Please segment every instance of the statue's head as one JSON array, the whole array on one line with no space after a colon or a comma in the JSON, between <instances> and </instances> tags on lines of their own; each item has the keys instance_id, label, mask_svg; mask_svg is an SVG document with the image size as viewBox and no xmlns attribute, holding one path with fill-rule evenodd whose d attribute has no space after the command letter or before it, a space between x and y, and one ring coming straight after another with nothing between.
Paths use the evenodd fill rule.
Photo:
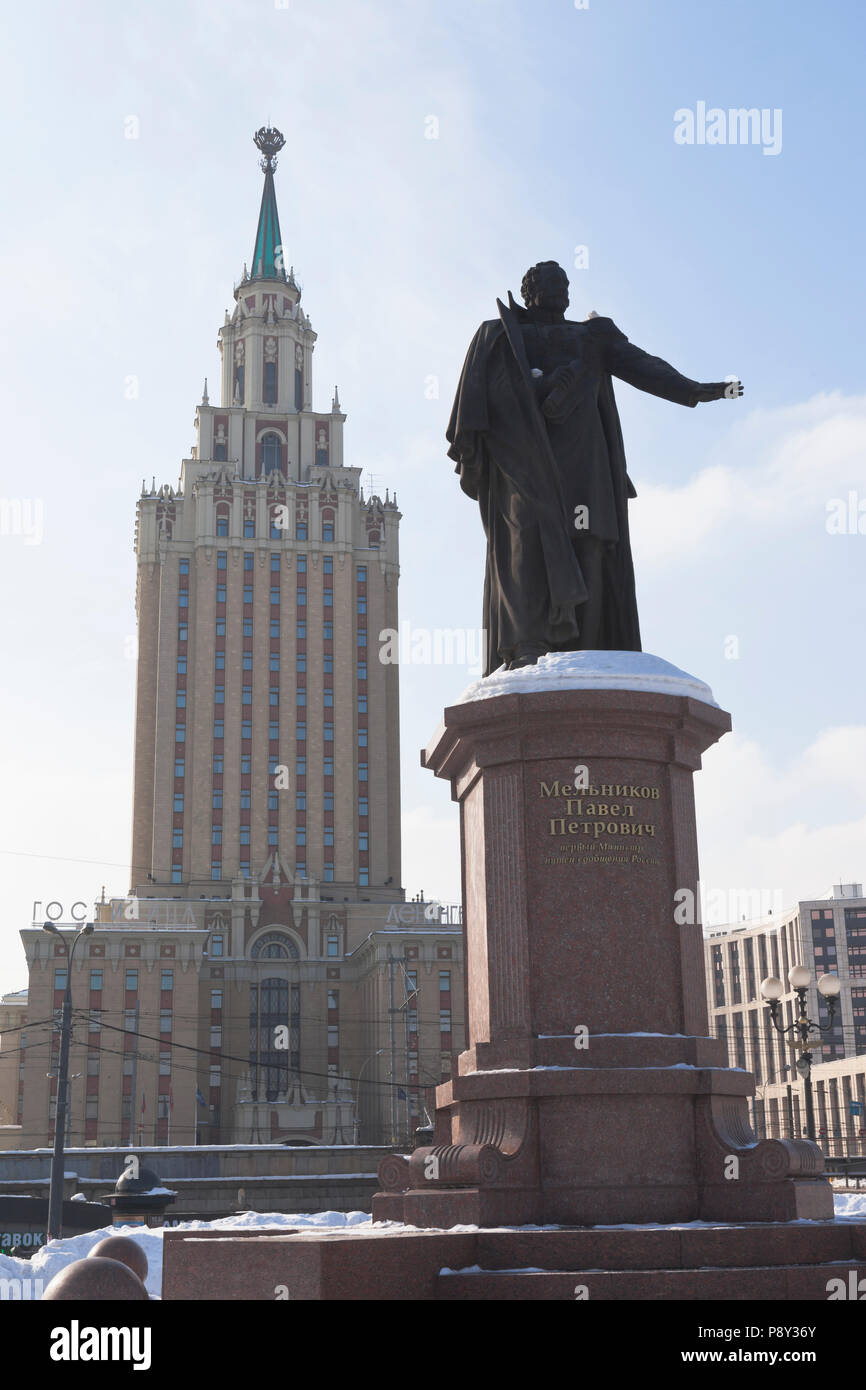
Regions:
<instances>
[{"instance_id":1,"label":"statue's head","mask_svg":"<svg viewBox=\"0 0 866 1390\"><path fill-rule=\"evenodd\" d=\"M556 261L546 261L537 264L529 269L524 276L521 286L521 294L527 308L542 308L564 312L569 305L568 280L566 273Z\"/></svg>"}]
</instances>

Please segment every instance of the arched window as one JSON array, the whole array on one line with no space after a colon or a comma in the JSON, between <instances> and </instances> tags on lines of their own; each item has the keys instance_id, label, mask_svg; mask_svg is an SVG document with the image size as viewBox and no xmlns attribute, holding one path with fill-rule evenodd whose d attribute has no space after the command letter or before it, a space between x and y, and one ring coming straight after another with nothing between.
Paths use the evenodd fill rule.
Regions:
<instances>
[{"instance_id":1,"label":"arched window","mask_svg":"<svg viewBox=\"0 0 866 1390\"><path fill-rule=\"evenodd\" d=\"M260 474L266 476L276 469L282 470L282 446L279 437L273 433L268 433L261 440L261 461Z\"/></svg>"},{"instance_id":2,"label":"arched window","mask_svg":"<svg viewBox=\"0 0 866 1390\"><path fill-rule=\"evenodd\" d=\"M290 1073L298 1074L300 1067L300 986L275 978L267 978L258 985L252 984L250 990L250 1076L253 1100L276 1101L279 1095L287 1092ZM288 1047L276 1047L276 1041L283 1041L277 1031L280 1027L288 1030Z\"/></svg>"},{"instance_id":3,"label":"arched window","mask_svg":"<svg viewBox=\"0 0 866 1390\"><path fill-rule=\"evenodd\" d=\"M266 933L254 943L251 952L252 959L264 958L273 959L281 958L286 959L299 959L299 952L297 946L287 934L277 931Z\"/></svg>"}]
</instances>

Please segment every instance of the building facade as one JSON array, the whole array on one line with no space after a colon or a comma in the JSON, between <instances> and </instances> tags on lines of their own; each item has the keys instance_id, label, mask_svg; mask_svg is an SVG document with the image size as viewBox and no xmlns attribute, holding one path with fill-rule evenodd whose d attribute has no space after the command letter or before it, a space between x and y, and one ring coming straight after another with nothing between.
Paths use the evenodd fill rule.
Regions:
<instances>
[{"instance_id":1,"label":"building facade","mask_svg":"<svg viewBox=\"0 0 866 1390\"><path fill-rule=\"evenodd\" d=\"M378 660L379 631L398 628L398 509L394 497L363 496L360 470L344 461L343 414L336 388L328 411L314 409L312 368L315 337L293 270L284 263L273 170L284 138L274 129L256 133L265 180L250 271L246 266L219 332L221 379L219 405L205 391L196 411L197 442L182 464L178 486L142 487L136 522L138 650L130 891L97 905L94 934L81 941L73 958L70 1138L72 1143L404 1142L463 1043L462 935L458 912L430 903L406 903L401 881L398 664ZM14 1108L25 1147L52 1140L58 1037L52 1020L62 1004L71 931L58 939L34 926L22 933L30 973L26 1033Z\"/></svg>"},{"instance_id":2,"label":"building facade","mask_svg":"<svg viewBox=\"0 0 866 1390\"><path fill-rule=\"evenodd\" d=\"M726 1041L730 1064L752 1072L756 1081L753 1122L758 1133L772 1137L796 1137L805 1131L803 1084L795 1069L796 1053L770 1023L768 1010L760 993L761 981L771 975L780 978L787 988L780 1004L784 1026L793 1023L797 996L788 986L788 972L796 965L803 965L813 973L807 996L807 1015L825 1025L828 1021L827 1004L816 988L816 980L824 973L838 974L841 986L834 1022L813 1054L813 1080L818 1138L833 1153L866 1151L866 903L861 884L836 885L828 897L800 901L795 907L750 926L722 927L705 937L705 963L712 1034Z\"/></svg>"}]
</instances>

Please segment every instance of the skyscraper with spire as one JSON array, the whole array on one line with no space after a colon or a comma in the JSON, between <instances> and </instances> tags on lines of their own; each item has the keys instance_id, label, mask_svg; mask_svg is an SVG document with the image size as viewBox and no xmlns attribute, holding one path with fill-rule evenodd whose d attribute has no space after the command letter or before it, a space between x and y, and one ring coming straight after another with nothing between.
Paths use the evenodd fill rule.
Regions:
<instances>
[{"instance_id":1,"label":"skyscraper with spire","mask_svg":"<svg viewBox=\"0 0 866 1390\"><path fill-rule=\"evenodd\" d=\"M182 466L179 488L144 489L139 503L136 534L139 645L132 864L133 889L199 895L238 878L257 880L269 863L284 877L319 886L338 902L358 895L395 897L400 880L398 667L377 661L379 630L397 627L398 523L396 500L362 497L359 470L343 461L343 415L336 387L329 411L313 405L313 355L316 338L281 238L273 171L284 137L272 128L257 131L264 185L252 261L234 290L234 307L219 331L221 402L211 405L206 386L196 413L197 445Z\"/></svg>"},{"instance_id":2,"label":"skyscraper with spire","mask_svg":"<svg viewBox=\"0 0 866 1390\"><path fill-rule=\"evenodd\" d=\"M264 185L254 247L220 331L221 379L218 404L204 391L194 419L198 441L182 464L179 485L142 486L136 523L138 653L130 894L97 903L95 930L73 961L70 1136L71 1144L334 1143L404 1141L422 1113L422 1092L447 1076L462 1034L461 933L455 914L403 899L400 864L398 665L379 661L379 632L397 628L398 512L395 498L362 495L360 469L344 461L344 415L336 388L329 409L315 409L311 366L316 338L282 240L273 174L284 136L267 127L256 132ZM20 1058L17 1113L23 1144L51 1143L54 1117L56 1036L42 1031L63 1002L68 944L35 926L21 931L29 968L27 1047Z\"/></svg>"}]
</instances>

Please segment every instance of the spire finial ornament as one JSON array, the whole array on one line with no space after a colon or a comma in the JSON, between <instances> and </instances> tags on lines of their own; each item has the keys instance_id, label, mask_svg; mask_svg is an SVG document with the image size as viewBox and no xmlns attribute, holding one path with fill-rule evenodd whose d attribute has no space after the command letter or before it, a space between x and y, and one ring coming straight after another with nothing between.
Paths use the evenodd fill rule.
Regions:
<instances>
[{"instance_id":1,"label":"spire finial ornament","mask_svg":"<svg viewBox=\"0 0 866 1390\"><path fill-rule=\"evenodd\" d=\"M335 389L331 407L332 413L341 413L341 405L338 392L338 388L335 384Z\"/></svg>"},{"instance_id":2,"label":"spire finial ornament","mask_svg":"<svg viewBox=\"0 0 866 1390\"><path fill-rule=\"evenodd\" d=\"M263 155L260 164L263 173L273 172L276 167L276 157L285 144L285 139L281 132L275 128L269 127L261 127L254 136L254 143Z\"/></svg>"},{"instance_id":3,"label":"spire finial ornament","mask_svg":"<svg viewBox=\"0 0 866 1390\"><path fill-rule=\"evenodd\" d=\"M207 379L205 376L204 381L204 385L201 405L209 405L209 400L207 386Z\"/></svg>"}]
</instances>

